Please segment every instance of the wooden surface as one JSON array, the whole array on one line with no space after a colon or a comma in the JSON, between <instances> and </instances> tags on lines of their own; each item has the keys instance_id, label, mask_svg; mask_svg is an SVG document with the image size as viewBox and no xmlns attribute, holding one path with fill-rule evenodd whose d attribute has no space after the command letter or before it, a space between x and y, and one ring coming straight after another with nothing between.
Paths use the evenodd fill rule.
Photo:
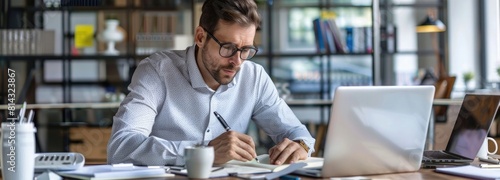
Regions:
<instances>
[{"instance_id":1,"label":"wooden surface","mask_svg":"<svg viewBox=\"0 0 500 180\"><path fill-rule=\"evenodd\" d=\"M467 180L470 178L465 178L457 176L453 176L445 174L440 173L436 173L433 169L422 169L417 172L404 173L388 174L381 175L365 176L361 176L368 179L402 179L423 180L431 179L434 180L441 180L439 179L447 180L451 179L458 180ZM154 180L169 179L189 179L185 176L174 176L176 177L160 178L154 178ZM232 177L228 177L224 178L210 178L213 179L219 179L236 180L240 178ZM301 180L312 179L331 179L329 178L316 178L304 177L300 177ZM359 179L364 179L362 178L356 178Z\"/></svg>"},{"instance_id":2,"label":"wooden surface","mask_svg":"<svg viewBox=\"0 0 500 180\"><path fill-rule=\"evenodd\" d=\"M434 169L422 169L417 172L407 173L388 174L382 175L368 176L363 176L372 179L425 179L423 180L430 179L452 179L457 180L464 179L468 179L470 178L465 178L458 176L454 176L441 173L438 173L434 172Z\"/></svg>"},{"instance_id":3,"label":"wooden surface","mask_svg":"<svg viewBox=\"0 0 500 180\"><path fill-rule=\"evenodd\" d=\"M389 174L378 175L366 176L362 176L363 178L372 179L403 179L422 180L426 180L430 179L435 180L446 179L446 180L450 179L459 180L467 180L471 178L466 178L458 176L454 176L441 173L434 172L434 170L432 169L422 169L416 172L401 173ZM171 180L178 179L190 179L185 176L174 176L176 177L158 178L148 178L148 180L158 180L167 179ZM213 179L221 179L236 180L240 178L232 177L228 177L224 178L210 178ZM317 178L303 177L299 177L303 180L308 179L331 179L329 178ZM361 178L356 178L359 179L363 179ZM1 176L0 179L2 179Z\"/></svg>"}]
</instances>

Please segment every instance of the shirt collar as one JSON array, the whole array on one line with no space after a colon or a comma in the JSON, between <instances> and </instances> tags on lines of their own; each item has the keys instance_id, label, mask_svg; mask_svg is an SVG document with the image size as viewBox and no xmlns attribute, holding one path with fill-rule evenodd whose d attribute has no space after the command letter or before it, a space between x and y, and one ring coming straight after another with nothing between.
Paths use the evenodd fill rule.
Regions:
<instances>
[{"instance_id":1,"label":"shirt collar","mask_svg":"<svg viewBox=\"0 0 500 180\"><path fill-rule=\"evenodd\" d=\"M196 54L195 48L196 50L196 44L188 48L187 55L187 63L190 81L193 88L197 88L208 87L206 83L204 81L199 68L198 67L196 61ZM219 87L227 86L227 88L231 88L231 87L235 86L240 73L238 72L233 80L227 85L222 85Z\"/></svg>"}]
</instances>

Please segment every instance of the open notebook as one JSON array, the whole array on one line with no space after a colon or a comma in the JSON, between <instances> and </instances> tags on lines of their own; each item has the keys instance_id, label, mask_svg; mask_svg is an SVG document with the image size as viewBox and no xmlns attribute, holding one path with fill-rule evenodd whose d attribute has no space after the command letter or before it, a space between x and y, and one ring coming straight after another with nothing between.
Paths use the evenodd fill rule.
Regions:
<instances>
[{"instance_id":1,"label":"open notebook","mask_svg":"<svg viewBox=\"0 0 500 180\"><path fill-rule=\"evenodd\" d=\"M233 176L248 179L273 179L280 176L288 174L298 169L306 167L314 168L315 167L321 167L323 164L323 158L311 157L305 160L302 160L292 164L274 165L269 163L269 155L267 154L257 156L258 162L255 160L245 162L234 160L232 160L222 165L217 167L213 167L212 172L209 177L214 178ZM187 169L181 169L179 170L172 170L169 172L176 174L183 175L187 175Z\"/></svg>"},{"instance_id":2,"label":"open notebook","mask_svg":"<svg viewBox=\"0 0 500 180\"><path fill-rule=\"evenodd\" d=\"M258 156L257 155L258 162L255 160L244 162L240 161L232 160L226 163L226 166L232 165L247 166L260 168L269 170L273 172L277 172L282 170L289 166L290 164L277 165L271 164L270 165L269 155L267 154L263 154ZM309 158L305 160L300 160L296 162L299 163L306 163L306 166L303 168L318 168L323 166L323 158L315 157L309 157Z\"/></svg>"}]
</instances>

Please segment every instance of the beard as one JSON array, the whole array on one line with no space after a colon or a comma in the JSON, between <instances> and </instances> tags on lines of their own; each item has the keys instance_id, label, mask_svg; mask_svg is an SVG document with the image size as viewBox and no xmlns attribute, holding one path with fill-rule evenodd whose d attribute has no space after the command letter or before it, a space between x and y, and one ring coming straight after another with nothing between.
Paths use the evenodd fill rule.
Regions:
<instances>
[{"instance_id":1,"label":"beard","mask_svg":"<svg viewBox=\"0 0 500 180\"><path fill-rule=\"evenodd\" d=\"M208 52L207 46L204 46L202 50L202 61L204 65L204 66L209 73L214 79L217 82L222 85L226 85L230 83L234 78L239 71L241 67L235 67L235 65L230 63L226 66L222 66L222 65L218 63L222 61L218 59L211 56ZM226 69L227 70L235 72L234 73L233 75L224 73Z\"/></svg>"}]
</instances>

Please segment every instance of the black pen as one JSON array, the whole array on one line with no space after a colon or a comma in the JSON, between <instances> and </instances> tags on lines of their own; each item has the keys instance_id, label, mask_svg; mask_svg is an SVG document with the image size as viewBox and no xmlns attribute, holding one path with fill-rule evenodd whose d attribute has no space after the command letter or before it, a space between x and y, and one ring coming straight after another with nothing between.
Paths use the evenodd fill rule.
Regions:
<instances>
[{"instance_id":1,"label":"black pen","mask_svg":"<svg viewBox=\"0 0 500 180\"><path fill-rule=\"evenodd\" d=\"M215 111L214 112L214 113L217 118L222 125L226 130L226 131L230 131L231 129L227 123L221 115Z\"/></svg>"},{"instance_id":2,"label":"black pen","mask_svg":"<svg viewBox=\"0 0 500 180\"><path fill-rule=\"evenodd\" d=\"M217 118L222 125L226 130L226 131L230 131L231 129L227 123L221 115L215 111L214 112L214 113ZM255 158L256 162L259 162L259 160L257 157Z\"/></svg>"}]
</instances>

